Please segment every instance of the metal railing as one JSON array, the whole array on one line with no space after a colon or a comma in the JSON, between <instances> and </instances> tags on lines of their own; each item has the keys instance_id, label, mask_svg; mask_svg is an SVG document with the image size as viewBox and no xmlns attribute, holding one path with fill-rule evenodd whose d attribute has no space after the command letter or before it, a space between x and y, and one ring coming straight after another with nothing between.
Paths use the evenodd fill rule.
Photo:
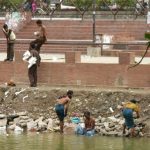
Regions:
<instances>
[{"instance_id":1,"label":"metal railing","mask_svg":"<svg viewBox=\"0 0 150 150\"><path fill-rule=\"evenodd\" d=\"M84 46L100 47L101 51L101 54L102 56L104 51L108 51L109 50L109 51L113 50L112 48L111 50L107 49L102 48L105 46L116 46L120 45L125 46L145 46L146 49L146 47L148 42L147 40L139 41L124 41L117 43L119 42L104 43L106 42L94 43L93 44L93 40L47 40L47 42L43 44L46 45L58 45L56 46L60 45L60 49L62 49L61 45L66 46L70 46L71 50L76 51L77 47ZM33 39L17 39L15 42L15 47L18 47L16 46L20 44L23 45L27 45L28 43L28 46ZM0 39L0 47L2 44L3 46L5 42L6 44L6 40L4 39ZM46 50L43 52L51 53L51 50ZM117 49L119 50L117 51L122 50L126 51L126 49ZM137 52L139 51L138 49ZM25 50L27 50L26 48ZM24 51L23 49L22 51ZM65 52L64 50L63 52Z\"/></svg>"}]
</instances>

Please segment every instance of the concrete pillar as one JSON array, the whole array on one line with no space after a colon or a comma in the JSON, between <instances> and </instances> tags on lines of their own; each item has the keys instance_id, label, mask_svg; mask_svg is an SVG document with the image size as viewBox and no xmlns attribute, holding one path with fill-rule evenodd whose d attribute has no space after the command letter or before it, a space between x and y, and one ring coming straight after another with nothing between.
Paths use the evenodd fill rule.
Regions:
<instances>
[{"instance_id":1,"label":"concrete pillar","mask_svg":"<svg viewBox=\"0 0 150 150\"><path fill-rule=\"evenodd\" d=\"M87 55L93 57L100 57L101 55L101 51L102 51L101 47L88 47L87 50Z\"/></svg>"},{"instance_id":2,"label":"concrete pillar","mask_svg":"<svg viewBox=\"0 0 150 150\"><path fill-rule=\"evenodd\" d=\"M134 64L135 62L135 54L132 52L119 52L119 64L125 64L123 65Z\"/></svg>"},{"instance_id":3,"label":"concrete pillar","mask_svg":"<svg viewBox=\"0 0 150 150\"><path fill-rule=\"evenodd\" d=\"M71 52L66 52L65 55L65 62L68 63L80 63L81 61L81 53L79 50L78 52L70 51Z\"/></svg>"}]
</instances>

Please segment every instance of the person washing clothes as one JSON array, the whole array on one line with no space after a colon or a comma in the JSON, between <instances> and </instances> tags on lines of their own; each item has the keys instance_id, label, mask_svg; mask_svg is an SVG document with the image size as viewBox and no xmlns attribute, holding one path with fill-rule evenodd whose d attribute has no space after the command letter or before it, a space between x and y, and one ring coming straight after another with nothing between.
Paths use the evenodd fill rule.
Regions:
<instances>
[{"instance_id":1,"label":"person washing clothes","mask_svg":"<svg viewBox=\"0 0 150 150\"><path fill-rule=\"evenodd\" d=\"M84 114L85 119L84 122L84 127L83 127L79 124L76 128L75 133L78 135L93 136L95 133L95 120L91 117L91 113L89 111L85 111Z\"/></svg>"},{"instance_id":2,"label":"person washing clothes","mask_svg":"<svg viewBox=\"0 0 150 150\"><path fill-rule=\"evenodd\" d=\"M123 128L123 134L125 134L125 130L127 126L130 130L130 133L133 138L135 135L135 128L134 119L133 112L137 112L136 113L138 119L140 117L139 112L140 110L138 105L137 104L137 100L133 99L131 100L130 101L125 103L123 106L123 110L122 111L124 119L125 117L125 122Z\"/></svg>"},{"instance_id":3,"label":"person washing clothes","mask_svg":"<svg viewBox=\"0 0 150 150\"><path fill-rule=\"evenodd\" d=\"M60 133L62 134L63 133L64 123L64 119L67 115L68 110L69 106L71 100L73 95L73 91L71 90L69 90L65 96L60 97L55 101L57 102L55 106L55 110L57 115L60 122Z\"/></svg>"}]
</instances>

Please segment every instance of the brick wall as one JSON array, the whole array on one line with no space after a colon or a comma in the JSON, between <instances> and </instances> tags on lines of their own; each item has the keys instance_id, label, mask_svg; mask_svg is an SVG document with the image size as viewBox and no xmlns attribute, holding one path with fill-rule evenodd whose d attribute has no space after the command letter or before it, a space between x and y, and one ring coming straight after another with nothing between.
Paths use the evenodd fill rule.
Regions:
<instances>
[{"instance_id":1,"label":"brick wall","mask_svg":"<svg viewBox=\"0 0 150 150\"><path fill-rule=\"evenodd\" d=\"M121 87L149 87L150 85L150 69L149 65L141 65L137 67L131 69L127 69L129 65L128 62L132 62L129 59L129 55L126 55L128 61L124 61L124 63L118 64L100 64L80 63L79 60L80 55L78 54L71 55L71 57L77 57L73 59L74 61L66 61L66 63L54 63L43 62L38 69L38 84L53 85L71 85L92 86L99 86L104 87L102 86ZM29 84L27 72L27 63L24 62L20 59L16 59L16 61L14 62L0 62L0 68L1 72L0 77L0 83L4 83L12 79L18 84ZM66 53L66 60L67 58L68 58ZM78 62L75 61L76 59ZM20 55L19 52L18 55Z\"/></svg>"}]
</instances>

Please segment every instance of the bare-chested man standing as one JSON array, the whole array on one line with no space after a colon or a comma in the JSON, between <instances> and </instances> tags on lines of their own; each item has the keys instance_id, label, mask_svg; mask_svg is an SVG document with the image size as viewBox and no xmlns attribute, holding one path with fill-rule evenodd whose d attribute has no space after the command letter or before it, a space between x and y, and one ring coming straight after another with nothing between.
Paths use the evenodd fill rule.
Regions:
<instances>
[{"instance_id":1,"label":"bare-chested man standing","mask_svg":"<svg viewBox=\"0 0 150 150\"><path fill-rule=\"evenodd\" d=\"M57 115L60 122L60 132L63 133L64 119L67 115L67 113L70 101L72 97L73 93L73 91L71 90L69 90L66 95L67 96L65 96L58 98L55 106L55 110Z\"/></svg>"},{"instance_id":2,"label":"bare-chested man standing","mask_svg":"<svg viewBox=\"0 0 150 150\"><path fill-rule=\"evenodd\" d=\"M30 43L30 44L29 50L33 49L31 47L31 45L33 45L35 46L35 50L37 50L40 54L40 49L42 45L46 42L47 39L46 34L46 27L43 25L41 20L37 20L36 23L39 28L39 31L33 33L36 35L36 39Z\"/></svg>"}]
</instances>

